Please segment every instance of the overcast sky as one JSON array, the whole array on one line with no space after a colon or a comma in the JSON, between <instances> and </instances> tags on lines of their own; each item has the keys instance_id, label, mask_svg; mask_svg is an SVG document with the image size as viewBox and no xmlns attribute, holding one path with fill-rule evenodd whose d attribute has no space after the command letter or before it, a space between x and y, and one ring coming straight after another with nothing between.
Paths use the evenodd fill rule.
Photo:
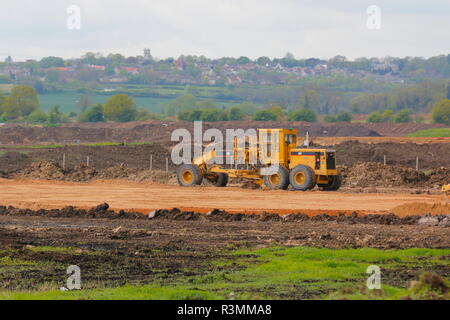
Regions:
<instances>
[{"instance_id":1,"label":"overcast sky","mask_svg":"<svg viewBox=\"0 0 450 320\"><path fill-rule=\"evenodd\" d=\"M143 48L151 48L153 57L177 57L182 54L204 55L213 58L228 56L247 56L253 58L261 56L280 57L291 51L297 58L319 57L329 58L340 54L352 59L359 57L412 56L427 57L450 53L450 0L380 0L376 1L354 0L143 0L2 0L0 8L0 60L10 55L16 60L39 59L45 56L78 57L86 52L119 53L126 55L142 55ZM71 5L77 5L81 10L81 30L69 30L67 26L67 8ZM381 8L381 30L370 30L367 26L367 9L372 4Z\"/></svg>"}]
</instances>

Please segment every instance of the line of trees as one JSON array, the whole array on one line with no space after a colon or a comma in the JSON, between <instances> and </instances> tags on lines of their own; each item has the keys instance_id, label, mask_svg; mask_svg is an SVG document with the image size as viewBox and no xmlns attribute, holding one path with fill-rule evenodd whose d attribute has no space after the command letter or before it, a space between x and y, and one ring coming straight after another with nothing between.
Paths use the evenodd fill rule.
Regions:
<instances>
[{"instance_id":1,"label":"line of trees","mask_svg":"<svg viewBox=\"0 0 450 320\"><path fill-rule=\"evenodd\" d=\"M282 120L293 121L315 122L319 120L316 112L312 107L316 98L311 92L302 96L297 108L283 108L276 104L269 104L265 106L259 106L253 103L246 102L229 106L218 106L214 100L200 100L189 94L183 95L171 101L160 106L162 114L154 114L137 107L135 101L129 96L125 94L117 94L108 99L106 103L92 105L89 99L80 97L78 103L81 111L78 115L74 113L66 114L60 111L59 106L55 105L47 113L41 110L37 93L33 88L23 85L13 86L9 95L4 95L0 90L0 121L21 122L40 124L57 124L71 121L88 122L102 122L106 121L125 122L140 120L157 119L176 116L179 120L192 121L237 121L241 120L272 121ZM382 112L378 111L372 112L367 118L367 122L371 123L384 122L403 123L421 120L416 117L413 119L412 111L407 108L399 110L386 109ZM432 114L434 122L450 125L450 99L442 99L433 105ZM334 115L328 115L324 117L324 122L350 122L354 119L352 113L343 111Z\"/></svg>"}]
</instances>

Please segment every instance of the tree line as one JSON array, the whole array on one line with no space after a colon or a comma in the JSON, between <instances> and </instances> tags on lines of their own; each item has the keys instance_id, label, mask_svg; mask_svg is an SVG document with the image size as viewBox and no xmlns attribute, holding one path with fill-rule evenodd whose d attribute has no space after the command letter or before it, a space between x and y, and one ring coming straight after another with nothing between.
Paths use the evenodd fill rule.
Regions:
<instances>
[{"instance_id":1,"label":"tree line","mask_svg":"<svg viewBox=\"0 0 450 320\"><path fill-rule=\"evenodd\" d=\"M300 97L300 102L296 108L284 108L279 105L272 103L264 105L258 105L250 102L228 105L219 105L216 101L209 99L198 99L191 94L182 95L171 101L160 105L161 114L153 114L142 108L138 108L133 98L126 94L117 94L112 96L103 104L92 105L87 96L81 96L78 102L80 109L79 115L73 112L66 114L61 112L59 106L55 105L46 113L41 110L37 93L33 88L23 85L13 86L9 95L4 95L0 90L0 122L24 122L38 124L55 124L67 122L103 122L107 121L120 122L154 119L175 119L189 121L238 121L243 120L266 121L297 121L314 122L318 121L318 115L314 108L317 97L310 91ZM416 121L421 121L418 117L413 118L412 112L408 107L400 110L387 109L370 113L367 118L367 122L373 123L382 122L391 122L400 123ZM432 115L434 122L450 125L450 99L444 98L433 104ZM353 118L353 112L342 111L333 115L327 114L324 119L325 122L351 122Z\"/></svg>"}]
</instances>

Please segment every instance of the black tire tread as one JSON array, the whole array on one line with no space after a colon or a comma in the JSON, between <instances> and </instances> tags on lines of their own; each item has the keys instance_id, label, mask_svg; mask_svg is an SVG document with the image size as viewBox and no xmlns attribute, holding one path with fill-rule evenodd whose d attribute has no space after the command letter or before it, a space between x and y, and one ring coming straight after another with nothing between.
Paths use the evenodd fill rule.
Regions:
<instances>
[{"instance_id":1,"label":"black tire tread","mask_svg":"<svg viewBox=\"0 0 450 320\"><path fill-rule=\"evenodd\" d=\"M199 185L201 184L203 180L203 176L200 170L196 165L188 164L184 164L179 167L177 171L177 179L180 186L186 186L186 187L190 186ZM194 179L192 183L187 185L182 182L181 177L182 172L187 171L185 170L190 170L193 174L194 175Z\"/></svg>"},{"instance_id":2,"label":"black tire tread","mask_svg":"<svg viewBox=\"0 0 450 320\"><path fill-rule=\"evenodd\" d=\"M286 190L289 186L289 173L288 169L283 166L279 166L278 168L279 168L278 172L280 175L281 181L279 185L278 186L274 186L270 183L269 178L269 176L264 176L264 183L269 189L274 190Z\"/></svg>"},{"instance_id":3,"label":"black tire tread","mask_svg":"<svg viewBox=\"0 0 450 320\"><path fill-rule=\"evenodd\" d=\"M299 165L299 166L294 167L291 171L289 179L291 186L295 189L293 190L302 191L306 191L314 188L316 183L316 177L314 171L308 166L303 165ZM295 182L294 177L296 173L300 172L300 171L304 173L306 175L307 179L304 185L297 185Z\"/></svg>"}]
</instances>

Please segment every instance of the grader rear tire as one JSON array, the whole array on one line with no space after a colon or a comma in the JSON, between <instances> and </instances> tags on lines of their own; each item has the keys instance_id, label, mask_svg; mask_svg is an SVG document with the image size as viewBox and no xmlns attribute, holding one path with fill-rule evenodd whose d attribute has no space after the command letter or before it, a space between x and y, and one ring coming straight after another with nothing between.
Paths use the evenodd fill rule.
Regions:
<instances>
[{"instance_id":1,"label":"grader rear tire","mask_svg":"<svg viewBox=\"0 0 450 320\"><path fill-rule=\"evenodd\" d=\"M314 171L310 167L303 165L299 165L292 169L290 175L290 183L294 190L301 191L306 191L314 188L316 183L316 177Z\"/></svg>"},{"instance_id":2,"label":"grader rear tire","mask_svg":"<svg viewBox=\"0 0 450 320\"><path fill-rule=\"evenodd\" d=\"M206 177L205 180L206 181L205 184L208 185L218 187L226 187L228 183L229 179L229 178L228 174L224 173L218 173L213 176L215 177Z\"/></svg>"},{"instance_id":3,"label":"grader rear tire","mask_svg":"<svg viewBox=\"0 0 450 320\"><path fill-rule=\"evenodd\" d=\"M193 165L183 165L178 168L177 173L177 179L180 186L188 187L190 186L199 185L201 184L203 180L203 176L200 170L197 166Z\"/></svg>"},{"instance_id":4,"label":"grader rear tire","mask_svg":"<svg viewBox=\"0 0 450 320\"><path fill-rule=\"evenodd\" d=\"M282 166L278 166L276 173L275 173L271 175L265 175L263 181L264 179L264 183L269 189L274 190L285 190L288 188L289 184L289 172L286 168Z\"/></svg>"},{"instance_id":5,"label":"grader rear tire","mask_svg":"<svg viewBox=\"0 0 450 320\"><path fill-rule=\"evenodd\" d=\"M342 183L342 179L341 176L337 175L339 176L329 176L329 180L328 184L323 185L319 185L322 191L336 191L340 189Z\"/></svg>"}]
</instances>

